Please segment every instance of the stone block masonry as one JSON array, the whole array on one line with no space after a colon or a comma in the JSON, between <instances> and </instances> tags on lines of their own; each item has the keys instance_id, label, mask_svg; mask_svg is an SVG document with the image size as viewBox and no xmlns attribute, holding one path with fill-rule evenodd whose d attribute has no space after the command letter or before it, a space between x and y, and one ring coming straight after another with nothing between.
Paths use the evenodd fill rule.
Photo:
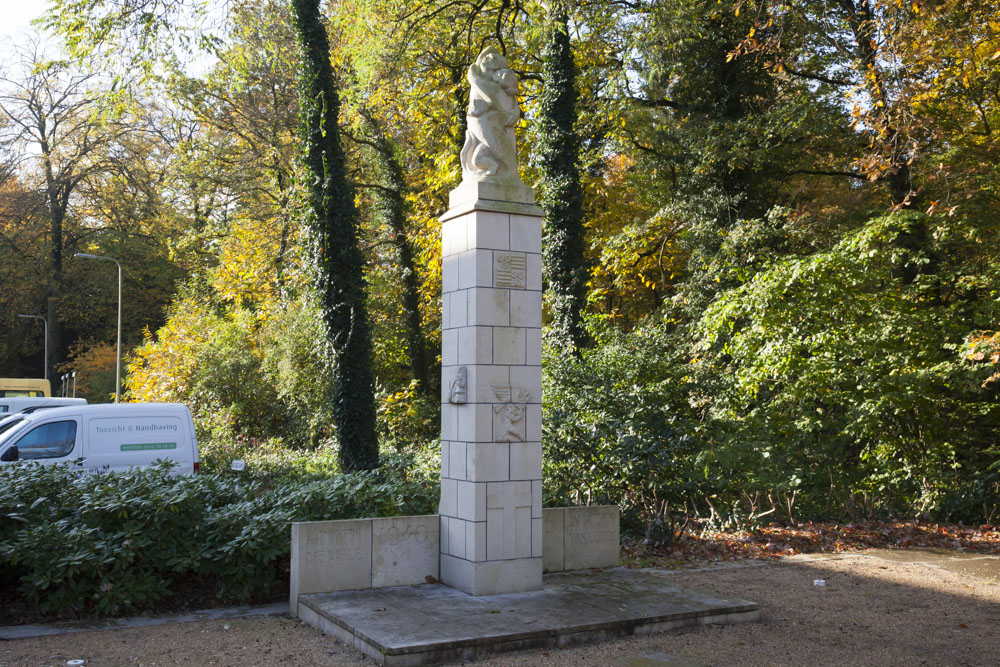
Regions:
<instances>
[{"instance_id":1,"label":"stone block masonry","mask_svg":"<svg viewBox=\"0 0 1000 667\"><path fill-rule=\"evenodd\" d=\"M437 578L439 574L439 520L437 515L305 522L291 523L290 614L296 616L299 596L312 593L419 584L425 583L428 577Z\"/></svg>"},{"instance_id":2,"label":"stone block masonry","mask_svg":"<svg viewBox=\"0 0 1000 667\"><path fill-rule=\"evenodd\" d=\"M558 508L546 508L543 512L543 563L545 573L620 566L620 527L619 507L612 506L585 506Z\"/></svg>"},{"instance_id":3,"label":"stone block masonry","mask_svg":"<svg viewBox=\"0 0 1000 667\"><path fill-rule=\"evenodd\" d=\"M543 532L541 502L541 332L542 292L541 259L541 212L533 204L485 199L480 196L458 204L442 218L442 384L441 537L440 550L441 580L472 595L520 592L541 588Z\"/></svg>"}]
</instances>

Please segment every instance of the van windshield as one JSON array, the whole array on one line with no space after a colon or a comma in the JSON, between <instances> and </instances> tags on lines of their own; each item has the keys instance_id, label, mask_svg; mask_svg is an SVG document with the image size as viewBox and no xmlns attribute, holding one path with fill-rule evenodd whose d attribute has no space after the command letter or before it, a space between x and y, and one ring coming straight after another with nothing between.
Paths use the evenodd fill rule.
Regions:
<instances>
[{"instance_id":1,"label":"van windshield","mask_svg":"<svg viewBox=\"0 0 1000 667\"><path fill-rule=\"evenodd\" d=\"M12 432L18 430L16 429L12 428L24 422L25 418L14 416L0 421L0 446L4 443Z\"/></svg>"}]
</instances>

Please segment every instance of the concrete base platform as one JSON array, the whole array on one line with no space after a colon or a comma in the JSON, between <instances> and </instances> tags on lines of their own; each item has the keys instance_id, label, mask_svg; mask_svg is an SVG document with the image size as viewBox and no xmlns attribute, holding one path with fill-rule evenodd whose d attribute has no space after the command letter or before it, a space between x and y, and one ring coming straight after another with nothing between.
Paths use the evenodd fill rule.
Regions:
<instances>
[{"instance_id":1,"label":"concrete base platform","mask_svg":"<svg viewBox=\"0 0 1000 667\"><path fill-rule=\"evenodd\" d=\"M299 618L350 645L384 665L420 665L469 660L494 652L567 646L635 634L643 634L695 625L757 620L757 603L704 592L682 589L670 584L669 579L655 571L640 571L615 568L610 570L569 572L545 575L543 589L529 592L475 597L441 584L435 584L302 595L299 599Z\"/></svg>"}]
</instances>

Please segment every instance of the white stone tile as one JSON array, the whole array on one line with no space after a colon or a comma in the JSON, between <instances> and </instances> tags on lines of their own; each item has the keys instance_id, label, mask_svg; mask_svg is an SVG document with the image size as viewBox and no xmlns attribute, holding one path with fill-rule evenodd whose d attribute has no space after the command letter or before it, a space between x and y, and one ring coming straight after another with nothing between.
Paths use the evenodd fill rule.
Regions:
<instances>
[{"instance_id":1,"label":"white stone tile","mask_svg":"<svg viewBox=\"0 0 1000 667\"><path fill-rule=\"evenodd\" d=\"M544 572L559 572L565 570L564 545L564 508L544 508L542 517L543 529L543 549L542 553Z\"/></svg>"},{"instance_id":2,"label":"white stone tile","mask_svg":"<svg viewBox=\"0 0 1000 667\"><path fill-rule=\"evenodd\" d=\"M466 559L473 561L486 561L486 521L473 522L471 521L466 522ZM484 505L484 516L485 514L485 503Z\"/></svg>"},{"instance_id":3,"label":"white stone tile","mask_svg":"<svg viewBox=\"0 0 1000 667\"><path fill-rule=\"evenodd\" d=\"M439 526L440 554L446 554L450 553L449 527L450 517L440 516L439 519Z\"/></svg>"},{"instance_id":4,"label":"white stone tile","mask_svg":"<svg viewBox=\"0 0 1000 667\"><path fill-rule=\"evenodd\" d=\"M541 328L525 328L526 352L526 364L536 366L541 366L542 358Z\"/></svg>"},{"instance_id":5,"label":"white stone tile","mask_svg":"<svg viewBox=\"0 0 1000 667\"><path fill-rule=\"evenodd\" d=\"M510 366L482 365L473 365L468 367L468 401L472 403L484 403L495 402L497 398L493 390L493 386L504 386L511 383Z\"/></svg>"},{"instance_id":6,"label":"white stone tile","mask_svg":"<svg viewBox=\"0 0 1000 667\"><path fill-rule=\"evenodd\" d=\"M510 384L524 388L530 395L530 399L524 402L528 403L541 403L541 366L510 366Z\"/></svg>"},{"instance_id":7,"label":"white stone tile","mask_svg":"<svg viewBox=\"0 0 1000 667\"><path fill-rule=\"evenodd\" d=\"M531 482L498 482L487 484L487 560L531 557Z\"/></svg>"},{"instance_id":8,"label":"white stone tile","mask_svg":"<svg viewBox=\"0 0 1000 667\"><path fill-rule=\"evenodd\" d=\"M534 557L543 557L543 533L542 518L532 518L532 544L531 555Z\"/></svg>"},{"instance_id":9,"label":"white stone tile","mask_svg":"<svg viewBox=\"0 0 1000 667\"><path fill-rule=\"evenodd\" d=\"M489 211L474 211L468 215L467 249L478 248L500 250L508 250L510 233L509 214Z\"/></svg>"},{"instance_id":10,"label":"white stone tile","mask_svg":"<svg viewBox=\"0 0 1000 667\"><path fill-rule=\"evenodd\" d=\"M466 461L467 459L465 442L451 442L449 449L449 473L448 477L458 480L466 480ZM460 411L459 419L461 424L463 416Z\"/></svg>"},{"instance_id":11,"label":"white stone tile","mask_svg":"<svg viewBox=\"0 0 1000 667\"><path fill-rule=\"evenodd\" d=\"M442 224L442 257L448 256L463 252L468 249L468 216L463 216L447 221Z\"/></svg>"},{"instance_id":12,"label":"white stone tile","mask_svg":"<svg viewBox=\"0 0 1000 667\"><path fill-rule=\"evenodd\" d=\"M472 595L481 596L537 590L542 587L542 558L522 558L508 560L470 563L472 574L469 589L453 586Z\"/></svg>"},{"instance_id":13,"label":"white stone tile","mask_svg":"<svg viewBox=\"0 0 1000 667\"><path fill-rule=\"evenodd\" d=\"M449 477L450 448L451 444L449 441L441 441L441 477L444 478Z\"/></svg>"},{"instance_id":14,"label":"white stone tile","mask_svg":"<svg viewBox=\"0 0 1000 667\"><path fill-rule=\"evenodd\" d=\"M493 345L492 362L496 364L521 365L525 364L525 329L520 327L495 327L493 331Z\"/></svg>"},{"instance_id":15,"label":"white stone tile","mask_svg":"<svg viewBox=\"0 0 1000 667\"><path fill-rule=\"evenodd\" d=\"M467 305L468 295L467 291L459 290L443 297L444 300L450 297L451 305L451 311L450 328L460 328L468 325L467 312Z\"/></svg>"},{"instance_id":16,"label":"white stone tile","mask_svg":"<svg viewBox=\"0 0 1000 667\"><path fill-rule=\"evenodd\" d=\"M465 559L466 536L465 521L457 518L448 518L448 554Z\"/></svg>"},{"instance_id":17,"label":"white stone tile","mask_svg":"<svg viewBox=\"0 0 1000 667\"><path fill-rule=\"evenodd\" d=\"M372 519L372 587L381 587L424 584L428 576L439 577L439 543L440 521L437 515Z\"/></svg>"},{"instance_id":18,"label":"white stone tile","mask_svg":"<svg viewBox=\"0 0 1000 667\"><path fill-rule=\"evenodd\" d=\"M472 594L475 588L475 576L474 564L468 561L461 559L442 553L440 558L441 576L441 580L449 586L466 592Z\"/></svg>"},{"instance_id":19,"label":"white stone tile","mask_svg":"<svg viewBox=\"0 0 1000 667\"><path fill-rule=\"evenodd\" d=\"M460 414L458 426L458 439L469 443L476 442L492 442L492 406L488 404L466 404Z\"/></svg>"},{"instance_id":20,"label":"white stone tile","mask_svg":"<svg viewBox=\"0 0 1000 667\"><path fill-rule=\"evenodd\" d=\"M509 479L509 443L477 443L469 442L467 446L468 463L467 468L467 476L469 481L490 482L505 481Z\"/></svg>"},{"instance_id":21,"label":"white stone tile","mask_svg":"<svg viewBox=\"0 0 1000 667\"><path fill-rule=\"evenodd\" d=\"M469 291L468 310L469 325L498 326L505 326L509 325L510 303L510 290L489 288L477 288Z\"/></svg>"},{"instance_id":22,"label":"white stone tile","mask_svg":"<svg viewBox=\"0 0 1000 667\"><path fill-rule=\"evenodd\" d=\"M452 441L459 440L458 434L459 418L459 406L444 403L441 409L441 424L442 430L441 434L442 440L447 440Z\"/></svg>"},{"instance_id":23,"label":"white stone tile","mask_svg":"<svg viewBox=\"0 0 1000 667\"><path fill-rule=\"evenodd\" d=\"M505 515L503 508L497 508L493 509L487 508L486 535L486 558L491 561L496 560L500 560L508 557L508 551L505 539L504 523Z\"/></svg>"},{"instance_id":24,"label":"white stone tile","mask_svg":"<svg viewBox=\"0 0 1000 667\"><path fill-rule=\"evenodd\" d=\"M442 293L441 306L441 322L442 330L446 330L455 328L452 324L452 296L456 293Z\"/></svg>"},{"instance_id":25,"label":"white stone tile","mask_svg":"<svg viewBox=\"0 0 1000 667\"><path fill-rule=\"evenodd\" d=\"M486 482L459 481L457 485L457 516L463 520L472 521L485 521L486 497Z\"/></svg>"},{"instance_id":26,"label":"white stone tile","mask_svg":"<svg viewBox=\"0 0 1000 667\"><path fill-rule=\"evenodd\" d=\"M510 215L510 250L521 251L535 253L540 253L542 248L541 241L541 218L530 216Z\"/></svg>"},{"instance_id":27,"label":"white stone tile","mask_svg":"<svg viewBox=\"0 0 1000 667\"><path fill-rule=\"evenodd\" d=\"M525 288L529 290L541 291L543 288L542 266L541 255L536 253L526 253L526 283Z\"/></svg>"},{"instance_id":28,"label":"white stone tile","mask_svg":"<svg viewBox=\"0 0 1000 667\"><path fill-rule=\"evenodd\" d=\"M441 492L439 508L439 515L451 517L456 516L457 510L457 481L449 478L445 478L441 480Z\"/></svg>"},{"instance_id":29,"label":"white stone tile","mask_svg":"<svg viewBox=\"0 0 1000 667\"><path fill-rule=\"evenodd\" d=\"M459 289L467 289L476 286L475 275L476 277L476 252L490 252L484 251L469 250L458 255L459 267L459 275L458 279Z\"/></svg>"},{"instance_id":30,"label":"white stone tile","mask_svg":"<svg viewBox=\"0 0 1000 667\"><path fill-rule=\"evenodd\" d=\"M541 442L542 438L542 409L540 404L529 404L526 408L526 441L534 441Z\"/></svg>"},{"instance_id":31,"label":"white stone tile","mask_svg":"<svg viewBox=\"0 0 1000 667\"><path fill-rule=\"evenodd\" d=\"M542 479L532 481L532 518L543 518L543 513L542 504L543 492Z\"/></svg>"},{"instance_id":32,"label":"white stone tile","mask_svg":"<svg viewBox=\"0 0 1000 667\"><path fill-rule=\"evenodd\" d=\"M542 478L542 447L540 442L511 442L510 447L510 479L515 480L537 480Z\"/></svg>"},{"instance_id":33,"label":"white stone tile","mask_svg":"<svg viewBox=\"0 0 1000 667\"><path fill-rule=\"evenodd\" d=\"M476 287L493 287L493 260L494 250L474 249L459 255L459 289L466 289Z\"/></svg>"},{"instance_id":34,"label":"white stone tile","mask_svg":"<svg viewBox=\"0 0 1000 667\"><path fill-rule=\"evenodd\" d=\"M516 558L529 558L533 556L532 549L532 539L533 521L531 517L530 503L526 506L519 506L515 507L515 541L513 549L513 556Z\"/></svg>"},{"instance_id":35,"label":"white stone tile","mask_svg":"<svg viewBox=\"0 0 1000 667\"><path fill-rule=\"evenodd\" d=\"M538 291L516 290L511 290L509 295L510 303L510 326L539 328L542 323L542 292Z\"/></svg>"},{"instance_id":36,"label":"white stone tile","mask_svg":"<svg viewBox=\"0 0 1000 667\"><path fill-rule=\"evenodd\" d=\"M457 329L457 358L456 363L461 365L484 364L493 364L493 329L489 327L481 327L471 326Z\"/></svg>"},{"instance_id":37,"label":"white stone tile","mask_svg":"<svg viewBox=\"0 0 1000 667\"><path fill-rule=\"evenodd\" d=\"M457 330L442 330L442 347L441 351L442 361L442 366L453 366L458 364L459 335Z\"/></svg>"},{"instance_id":38,"label":"white stone tile","mask_svg":"<svg viewBox=\"0 0 1000 667\"><path fill-rule=\"evenodd\" d=\"M458 257L454 255L451 255L442 257L442 294L446 294L454 291L458 289L458 267Z\"/></svg>"}]
</instances>

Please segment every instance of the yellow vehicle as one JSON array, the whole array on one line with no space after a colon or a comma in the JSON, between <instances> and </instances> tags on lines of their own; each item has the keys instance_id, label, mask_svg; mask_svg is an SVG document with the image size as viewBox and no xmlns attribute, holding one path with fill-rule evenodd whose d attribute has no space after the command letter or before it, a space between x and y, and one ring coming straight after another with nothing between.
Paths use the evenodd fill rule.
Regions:
<instances>
[{"instance_id":1,"label":"yellow vehicle","mask_svg":"<svg viewBox=\"0 0 1000 667\"><path fill-rule=\"evenodd\" d=\"M0 398L19 397L47 397L51 396L51 386L49 380L43 379L9 378L0 378Z\"/></svg>"}]
</instances>

